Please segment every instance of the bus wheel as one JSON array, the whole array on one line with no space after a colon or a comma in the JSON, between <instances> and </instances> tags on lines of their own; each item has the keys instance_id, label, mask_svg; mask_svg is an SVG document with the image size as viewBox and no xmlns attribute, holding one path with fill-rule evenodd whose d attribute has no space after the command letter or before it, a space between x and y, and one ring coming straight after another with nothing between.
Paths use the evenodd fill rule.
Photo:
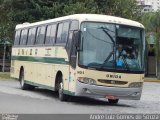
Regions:
<instances>
[{"instance_id":1,"label":"bus wheel","mask_svg":"<svg viewBox=\"0 0 160 120\"><path fill-rule=\"evenodd\" d=\"M19 79L21 88L22 90L33 89L34 89L34 86L31 86L25 83L24 80L24 70L21 70L20 73Z\"/></svg>"},{"instance_id":2,"label":"bus wheel","mask_svg":"<svg viewBox=\"0 0 160 120\"><path fill-rule=\"evenodd\" d=\"M21 89L23 90L27 89L28 86L25 84L24 79L24 71L22 70L21 69L19 78Z\"/></svg>"},{"instance_id":3,"label":"bus wheel","mask_svg":"<svg viewBox=\"0 0 160 120\"><path fill-rule=\"evenodd\" d=\"M108 102L112 104L117 104L119 100L120 99L114 99L116 100L110 99L108 99Z\"/></svg>"},{"instance_id":4,"label":"bus wheel","mask_svg":"<svg viewBox=\"0 0 160 120\"><path fill-rule=\"evenodd\" d=\"M59 84L58 91L60 101L66 101L67 99L67 95L64 94L63 84L62 80Z\"/></svg>"}]
</instances>

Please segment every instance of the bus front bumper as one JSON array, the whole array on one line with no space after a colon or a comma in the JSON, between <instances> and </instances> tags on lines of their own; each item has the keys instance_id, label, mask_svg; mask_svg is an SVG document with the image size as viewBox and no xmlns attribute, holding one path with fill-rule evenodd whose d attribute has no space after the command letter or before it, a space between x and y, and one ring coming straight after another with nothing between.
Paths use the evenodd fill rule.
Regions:
<instances>
[{"instance_id":1,"label":"bus front bumper","mask_svg":"<svg viewBox=\"0 0 160 120\"><path fill-rule=\"evenodd\" d=\"M119 99L136 100L140 100L141 95L142 91L142 87L140 88L126 88L114 87L100 86L85 84L78 81L77 82L76 91L75 95L78 96L88 97L91 98L100 100L113 99Z\"/></svg>"}]
</instances>

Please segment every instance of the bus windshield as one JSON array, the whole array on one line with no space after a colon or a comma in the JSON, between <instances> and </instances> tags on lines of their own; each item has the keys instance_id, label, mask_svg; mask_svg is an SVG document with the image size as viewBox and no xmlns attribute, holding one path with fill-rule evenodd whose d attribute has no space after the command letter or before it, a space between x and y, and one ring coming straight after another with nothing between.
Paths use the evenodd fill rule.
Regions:
<instances>
[{"instance_id":1,"label":"bus windshield","mask_svg":"<svg viewBox=\"0 0 160 120\"><path fill-rule=\"evenodd\" d=\"M100 69L108 69L134 71L143 71L144 69L144 44L143 39L144 29L130 26L129 26L105 23L87 22L83 22L81 25L81 32L82 30L81 39L81 47L82 49L79 54L79 64L88 67Z\"/></svg>"}]
</instances>

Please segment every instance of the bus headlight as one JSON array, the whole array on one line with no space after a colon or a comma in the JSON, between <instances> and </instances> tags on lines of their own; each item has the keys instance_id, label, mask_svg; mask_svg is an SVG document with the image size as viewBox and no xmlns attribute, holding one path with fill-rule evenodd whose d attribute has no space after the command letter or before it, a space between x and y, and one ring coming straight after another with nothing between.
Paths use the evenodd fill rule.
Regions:
<instances>
[{"instance_id":1,"label":"bus headlight","mask_svg":"<svg viewBox=\"0 0 160 120\"><path fill-rule=\"evenodd\" d=\"M97 84L95 80L90 78L83 77L79 77L78 80L79 81L86 84L96 85Z\"/></svg>"},{"instance_id":2,"label":"bus headlight","mask_svg":"<svg viewBox=\"0 0 160 120\"><path fill-rule=\"evenodd\" d=\"M135 83L130 83L129 86L131 88L138 88L142 87L143 83L141 82L133 82Z\"/></svg>"}]
</instances>

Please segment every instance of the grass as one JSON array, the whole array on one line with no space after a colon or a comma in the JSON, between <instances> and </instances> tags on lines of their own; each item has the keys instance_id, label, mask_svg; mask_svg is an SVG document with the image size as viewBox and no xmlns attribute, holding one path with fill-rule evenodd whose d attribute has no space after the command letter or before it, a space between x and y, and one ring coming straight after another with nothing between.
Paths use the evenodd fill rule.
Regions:
<instances>
[{"instance_id":1,"label":"grass","mask_svg":"<svg viewBox=\"0 0 160 120\"><path fill-rule=\"evenodd\" d=\"M5 73L1 72L0 73L0 80L3 80L10 79L10 73L8 72L3 72Z\"/></svg>"}]
</instances>

